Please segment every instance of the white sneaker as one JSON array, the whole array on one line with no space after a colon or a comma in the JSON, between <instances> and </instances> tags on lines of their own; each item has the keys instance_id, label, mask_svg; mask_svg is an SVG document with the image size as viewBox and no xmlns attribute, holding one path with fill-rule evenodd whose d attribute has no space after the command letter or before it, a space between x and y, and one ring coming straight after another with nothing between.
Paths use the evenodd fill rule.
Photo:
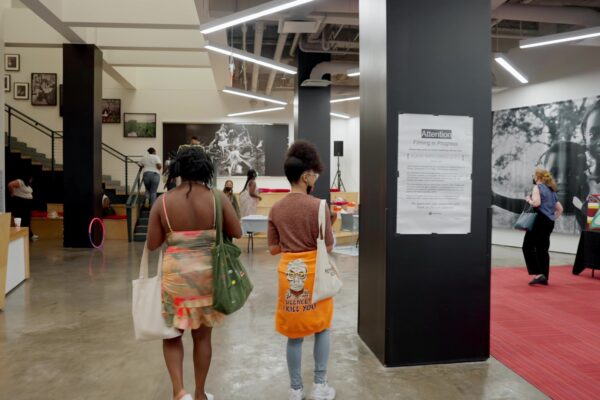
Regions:
<instances>
[{"instance_id":1,"label":"white sneaker","mask_svg":"<svg viewBox=\"0 0 600 400\"><path fill-rule=\"evenodd\" d=\"M213 395L206 392L205 393L207 400L214 400L214 396Z\"/></svg>"},{"instance_id":2,"label":"white sneaker","mask_svg":"<svg viewBox=\"0 0 600 400\"><path fill-rule=\"evenodd\" d=\"M326 383L320 384L314 384L311 394L311 400L331 400L335 399L336 393L335 389L331 387Z\"/></svg>"},{"instance_id":3,"label":"white sneaker","mask_svg":"<svg viewBox=\"0 0 600 400\"><path fill-rule=\"evenodd\" d=\"M294 389L290 388L289 391L288 399L291 400L304 400L304 394L303 389Z\"/></svg>"}]
</instances>

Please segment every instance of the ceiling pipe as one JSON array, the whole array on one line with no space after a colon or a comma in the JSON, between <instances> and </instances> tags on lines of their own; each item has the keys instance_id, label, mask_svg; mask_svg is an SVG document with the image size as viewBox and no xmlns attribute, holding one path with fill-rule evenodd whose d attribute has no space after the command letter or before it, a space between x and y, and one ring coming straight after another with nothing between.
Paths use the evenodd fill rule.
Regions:
<instances>
[{"instance_id":1,"label":"ceiling pipe","mask_svg":"<svg viewBox=\"0 0 600 400\"><path fill-rule=\"evenodd\" d=\"M560 24L579 25L587 27L591 27L600 25L600 13L588 8L563 7L555 6L540 6L522 5L504 4L492 12L492 18L499 19Z\"/></svg>"},{"instance_id":2,"label":"ceiling pipe","mask_svg":"<svg viewBox=\"0 0 600 400\"><path fill-rule=\"evenodd\" d=\"M261 22L256 22L255 26L254 55L261 56L263 38L264 28L264 24ZM260 68L258 64L253 64L251 89L254 93L258 90L259 68Z\"/></svg>"},{"instance_id":3,"label":"ceiling pipe","mask_svg":"<svg viewBox=\"0 0 600 400\"><path fill-rule=\"evenodd\" d=\"M276 47L274 56L274 60L278 62L280 61L284 50L288 35L287 33L283 33L279 35ZM272 70L269 75L268 79L267 86L265 93L270 96L273 88L274 82L276 76L276 72Z\"/></svg>"},{"instance_id":4,"label":"ceiling pipe","mask_svg":"<svg viewBox=\"0 0 600 400\"><path fill-rule=\"evenodd\" d=\"M289 54L291 57L295 57L295 53L300 39L300 33L296 33L293 39L292 45L291 45L290 49Z\"/></svg>"},{"instance_id":5,"label":"ceiling pipe","mask_svg":"<svg viewBox=\"0 0 600 400\"><path fill-rule=\"evenodd\" d=\"M316 46L310 45L302 38L299 42L299 49L306 53L325 53L341 55L359 55L359 51L344 51L334 50L324 51L320 43Z\"/></svg>"},{"instance_id":6,"label":"ceiling pipe","mask_svg":"<svg viewBox=\"0 0 600 400\"><path fill-rule=\"evenodd\" d=\"M323 62L318 64L312 69L310 77L311 80L318 80L322 79L324 75L328 74L333 75L346 75L347 69L357 68L358 64L354 63L340 62Z\"/></svg>"}]
</instances>

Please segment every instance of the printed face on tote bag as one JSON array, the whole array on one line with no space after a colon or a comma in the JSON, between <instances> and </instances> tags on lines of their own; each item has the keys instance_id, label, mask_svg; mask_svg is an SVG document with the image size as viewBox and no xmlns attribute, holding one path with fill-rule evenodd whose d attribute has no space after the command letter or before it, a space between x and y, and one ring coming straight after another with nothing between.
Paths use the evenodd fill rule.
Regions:
<instances>
[{"instance_id":1,"label":"printed face on tote bag","mask_svg":"<svg viewBox=\"0 0 600 400\"><path fill-rule=\"evenodd\" d=\"M287 279L289 283L289 288L288 295L292 295L299 296L305 291L305 285L307 274L308 268L306 264L300 259L292 261L288 264L287 271Z\"/></svg>"}]
</instances>

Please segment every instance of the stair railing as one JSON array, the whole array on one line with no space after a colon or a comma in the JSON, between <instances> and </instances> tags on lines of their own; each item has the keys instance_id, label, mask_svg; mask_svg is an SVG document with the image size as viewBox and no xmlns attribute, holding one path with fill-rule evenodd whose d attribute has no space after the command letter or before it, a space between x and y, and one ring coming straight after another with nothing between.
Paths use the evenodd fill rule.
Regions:
<instances>
[{"instance_id":1,"label":"stair railing","mask_svg":"<svg viewBox=\"0 0 600 400\"><path fill-rule=\"evenodd\" d=\"M55 172L57 165L57 160L62 161L62 148L63 138L62 131L54 130L30 117L22 112L5 103L5 111L7 114L7 134L9 151L11 150L12 124L13 118L20 121L33 128L50 139L51 167L51 171ZM130 190L129 179L132 175L129 170L137 168L137 163L142 156L134 155L127 155L102 142L102 151L115 158L124 164L124 177L125 195L129 195Z\"/></svg>"},{"instance_id":2,"label":"stair railing","mask_svg":"<svg viewBox=\"0 0 600 400\"><path fill-rule=\"evenodd\" d=\"M131 193L128 198L126 204L127 225L128 235L128 242L131 242L133 239L133 233L135 226L135 224L139 218L141 200L143 199L141 190L142 184L142 168L139 168L133 184L132 186ZM134 212L135 210L136 221L134 221Z\"/></svg>"}]
</instances>

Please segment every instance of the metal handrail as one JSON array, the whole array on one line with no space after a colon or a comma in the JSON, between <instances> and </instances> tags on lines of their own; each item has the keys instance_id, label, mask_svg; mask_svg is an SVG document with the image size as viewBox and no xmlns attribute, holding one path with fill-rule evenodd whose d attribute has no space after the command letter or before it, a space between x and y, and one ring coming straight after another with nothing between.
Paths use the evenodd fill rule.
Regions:
<instances>
[{"instance_id":1,"label":"metal handrail","mask_svg":"<svg viewBox=\"0 0 600 400\"><path fill-rule=\"evenodd\" d=\"M128 242L131 242L133 239L133 209L137 208L139 215L139 207L140 205L139 200L141 197L142 173L142 168L140 168L136 176L134 183L132 187L132 192L129 196L126 203L127 226L128 232Z\"/></svg>"},{"instance_id":2,"label":"metal handrail","mask_svg":"<svg viewBox=\"0 0 600 400\"><path fill-rule=\"evenodd\" d=\"M11 122L13 117L32 127L51 139L51 171L54 172L56 164L55 149L55 140L59 139L63 139L62 131L54 130L30 117L19 110L5 103L4 111L8 114L8 146L10 151L11 145L10 141L12 134ZM124 183L126 196L129 194L128 180L129 176L128 171L128 165L132 163L138 163L133 159L144 157L140 155L126 155L113 147L108 145L105 143L101 143L103 151L125 164L124 167L125 181Z\"/></svg>"}]
</instances>

